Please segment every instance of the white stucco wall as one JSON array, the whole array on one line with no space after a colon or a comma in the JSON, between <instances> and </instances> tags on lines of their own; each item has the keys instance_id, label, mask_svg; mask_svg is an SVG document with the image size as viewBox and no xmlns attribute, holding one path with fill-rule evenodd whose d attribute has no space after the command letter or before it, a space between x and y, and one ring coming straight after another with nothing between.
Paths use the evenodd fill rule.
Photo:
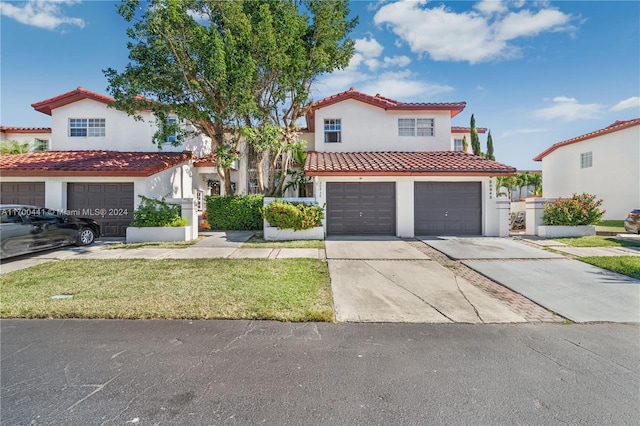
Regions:
<instances>
[{"instance_id":1,"label":"white stucco wall","mask_svg":"<svg viewBox=\"0 0 640 426\"><path fill-rule=\"evenodd\" d=\"M401 151L405 152L426 151L447 151L451 149L452 143L450 130L451 126L450 111L385 111L384 109L351 99L344 101L318 109L315 113L315 150L327 152L387 151ZM419 137L398 136L398 118L434 118L434 136ZM342 143L324 143L324 119L337 119L341 119Z\"/></svg>"},{"instance_id":2,"label":"white stucco wall","mask_svg":"<svg viewBox=\"0 0 640 426\"><path fill-rule=\"evenodd\" d=\"M52 110L52 128L50 149L58 151L69 150L101 150L147 152L152 152L160 150L153 142L153 136L157 129L155 120L150 112L139 112L144 120L138 122L131 116L122 111L109 107L104 103L89 99L84 99ZM69 118L105 118L105 137L69 137ZM170 144L162 144L162 151L179 152L186 150L194 152L198 157L203 156L211 152L211 142L209 138L202 136L191 138L175 148Z\"/></svg>"},{"instance_id":3,"label":"white stucco wall","mask_svg":"<svg viewBox=\"0 0 640 426\"><path fill-rule=\"evenodd\" d=\"M585 192L596 195L603 200L603 207L606 211L604 219L624 219L630 210L640 207L640 125L561 147L544 157L542 161L543 196L547 198L568 197L575 193ZM581 168L581 153L592 152L593 167Z\"/></svg>"},{"instance_id":4,"label":"white stucco wall","mask_svg":"<svg viewBox=\"0 0 640 426\"><path fill-rule=\"evenodd\" d=\"M85 177L81 176L61 177L2 177L3 182L45 182L45 207L57 210L67 210L67 183L134 183L134 206L138 206L140 202L139 194L151 198L192 198L194 185L192 167L187 163L183 163L148 177Z\"/></svg>"},{"instance_id":5,"label":"white stucco wall","mask_svg":"<svg viewBox=\"0 0 640 426\"><path fill-rule=\"evenodd\" d=\"M38 139L51 141L51 133L24 133L2 132L0 135L0 141L16 141L22 143L27 143L31 144L31 148L32 150L35 139Z\"/></svg>"},{"instance_id":6,"label":"white stucco wall","mask_svg":"<svg viewBox=\"0 0 640 426\"><path fill-rule=\"evenodd\" d=\"M314 193L316 201L319 205L324 205L326 201L326 182L396 182L396 236L404 238L410 238L415 236L414 231L414 183L427 181L440 182L481 182L482 192L482 234L486 236L499 236L499 213L497 209L497 199L495 191L495 178L491 177L399 177L391 176L369 177L314 177ZM325 236L326 234L326 222L325 224Z\"/></svg>"}]
</instances>

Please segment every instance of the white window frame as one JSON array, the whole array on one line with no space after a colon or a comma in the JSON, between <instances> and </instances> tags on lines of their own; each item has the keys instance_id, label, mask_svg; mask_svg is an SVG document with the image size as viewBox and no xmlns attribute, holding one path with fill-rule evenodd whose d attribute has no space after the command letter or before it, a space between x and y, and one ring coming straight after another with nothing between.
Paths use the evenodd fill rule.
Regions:
<instances>
[{"instance_id":1,"label":"white window frame","mask_svg":"<svg viewBox=\"0 0 640 426\"><path fill-rule=\"evenodd\" d=\"M341 118L324 118L324 143L342 143L341 132ZM330 134L335 136L335 140L331 140Z\"/></svg>"},{"instance_id":2,"label":"white window frame","mask_svg":"<svg viewBox=\"0 0 640 426\"><path fill-rule=\"evenodd\" d=\"M49 144L49 140L45 139L35 138L34 141L33 151L36 152L46 152L50 150Z\"/></svg>"},{"instance_id":3,"label":"white window frame","mask_svg":"<svg viewBox=\"0 0 640 426\"><path fill-rule=\"evenodd\" d=\"M69 118L68 128L69 132L69 137L106 137L106 119L102 118Z\"/></svg>"},{"instance_id":4,"label":"white window frame","mask_svg":"<svg viewBox=\"0 0 640 426\"><path fill-rule=\"evenodd\" d=\"M593 156L592 151L588 151L590 152L585 152L580 154L580 163L581 169L593 167Z\"/></svg>"},{"instance_id":5,"label":"white window frame","mask_svg":"<svg viewBox=\"0 0 640 426\"><path fill-rule=\"evenodd\" d=\"M463 139L454 139L454 142L453 147L454 151L463 151Z\"/></svg>"},{"instance_id":6,"label":"white window frame","mask_svg":"<svg viewBox=\"0 0 640 426\"><path fill-rule=\"evenodd\" d=\"M173 134L166 137L164 143L166 144L170 144L170 145L177 140L177 132L174 132ZM177 118L173 117L171 117L167 119L167 123L169 124L177 122Z\"/></svg>"},{"instance_id":7,"label":"white window frame","mask_svg":"<svg viewBox=\"0 0 640 426\"><path fill-rule=\"evenodd\" d=\"M195 198L195 202L197 211L202 211L204 210L205 202L205 198L204 191L200 190L196 190L195 193L196 197Z\"/></svg>"},{"instance_id":8,"label":"white window frame","mask_svg":"<svg viewBox=\"0 0 640 426\"><path fill-rule=\"evenodd\" d=\"M398 118L398 136L403 137L430 137L435 136L435 120L432 118Z\"/></svg>"}]
</instances>

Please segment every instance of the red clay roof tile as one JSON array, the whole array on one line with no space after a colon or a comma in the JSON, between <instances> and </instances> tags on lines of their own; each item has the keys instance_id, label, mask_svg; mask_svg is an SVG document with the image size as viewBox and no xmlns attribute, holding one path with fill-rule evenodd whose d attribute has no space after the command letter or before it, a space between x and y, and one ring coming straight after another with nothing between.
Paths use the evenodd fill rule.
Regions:
<instances>
[{"instance_id":1,"label":"red clay roof tile","mask_svg":"<svg viewBox=\"0 0 640 426\"><path fill-rule=\"evenodd\" d=\"M51 133L51 128L45 127L23 127L1 126L0 124L0 133L20 133L24 134L39 133Z\"/></svg>"},{"instance_id":2,"label":"red clay roof tile","mask_svg":"<svg viewBox=\"0 0 640 426\"><path fill-rule=\"evenodd\" d=\"M470 133L471 130L470 127L464 127L452 126L451 128L451 132L454 133ZM484 134L487 130L487 128L485 128L477 127L476 129L478 133Z\"/></svg>"},{"instance_id":3,"label":"red clay roof tile","mask_svg":"<svg viewBox=\"0 0 640 426\"><path fill-rule=\"evenodd\" d=\"M78 87L74 90L57 96L52 98L31 104L32 107L37 111L50 115L52 114L52 110L71 103L84 99L90 99L107 104L115 102L113 98Z\"/></svg>"},{"instance_id":4,"label":"red clay roof tile","mask_svg":"<svg viewBox=\"0 0 640 426\"><path fill-rule=\"evenodd\" d=\"M36 152L21 154L0 156L0 173L3 177L26 176L99 176L110 177L115 176L138 177L146 177L192 159L194 155L190 152L128 152L106 151L49 151L47 152Z\"/></svg>"},{"instance_id":5,"label":"red clay roof tile","mask_svg":"<svg viewBox=\"0 0 640 426\"><path fill-rule=\"evenodd\" d=\"M623 121L619 120L602 129L592 132L570 139L560 142L554 144L532 159L535 161L542 161L543 158L560 147L583 141L589 139L635 126L640 125L640 118Z\"/></svg>"},{"instance_id":6,"label":"red clay roof tile","mask_svg":"<svg viewBox=\"0 0 640 426\"><path fill-rule=\"evenodd\" d=\"M486 176L505 175L515 175L516 169L510 166L467 153L456 151L387 152L354 152L350 153L318 152L308 152L304 168L305 174L312 176L347 175L356 176L360 175L367 176L381 175L400 176L407 175L414 176L447 175L451 176L458 175Z\"/></svg>"},{"instance_id":7,"label":"red clay roof tile","mask_svg":"<svg viewBox=\"0 0 640 426\"><path fill-rule=\"evenodd\" d=\"M213 152L200 158L194 161L194 166L197 167L217 167L217 160L215 152Z\"/></svg>"}]
</instances>

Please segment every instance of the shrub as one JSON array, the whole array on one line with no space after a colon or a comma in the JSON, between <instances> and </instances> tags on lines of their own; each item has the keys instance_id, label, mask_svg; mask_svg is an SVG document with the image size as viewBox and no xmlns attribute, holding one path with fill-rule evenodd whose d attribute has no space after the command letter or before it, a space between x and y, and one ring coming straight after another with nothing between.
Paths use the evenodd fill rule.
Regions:
<instances>
[{"instance_id":1,"label":"shrub","mask_svg":"<svg viewBox=\"0 0 640 426\"><path fill-rule=\"evenodd\" d=\"M552 203L548 203L544 207L543 221L545 225L578 226L576 225L592 225L598 223L601 219L605 211L599 208L602 204L602 200L596 200L596 196L585 193L581 194L574 194L571 198L559 199Z\"/></svg>"},{"instance_id":2,"label":"shrub","mask_svg":"<svg viewBox=\"0 0 640 426\"><path fill-rule=\"evenodd\" d=\"M263 216L271 226L274 226L280 229L284 229L303 230L312 228L316 226L321 226L324 216L324 212L323 208L317 205L308 205L304 203L289 202L282 200L275 200L262 209Z\"/></svg>"},{"instance_id":3,"label":"shrub","mask_svg":"<svg viewBox=\"0 0 640 426\"><path fill-rule=\"evenodd\" d=\"M210 229L219 230L258 230L262 229L263 225L261 210L263 203L263 195L231 195L227 196L209 196L206 200L206 216Z\"/></svg>"},{"instance_id":4,"label":"shrub","mask_svg":"<svg viewBox=\"0 0 640 426\"><path fill-rule=\"evenodd\" d=\"M186 226L188 223L187 219L181 216L181 208L179 205L167 203L163 197L161 200L140 196L142 201L139 206L134 210L133 219L130 226L137 227L173 227Z\"/></svg>"}]
</instances>

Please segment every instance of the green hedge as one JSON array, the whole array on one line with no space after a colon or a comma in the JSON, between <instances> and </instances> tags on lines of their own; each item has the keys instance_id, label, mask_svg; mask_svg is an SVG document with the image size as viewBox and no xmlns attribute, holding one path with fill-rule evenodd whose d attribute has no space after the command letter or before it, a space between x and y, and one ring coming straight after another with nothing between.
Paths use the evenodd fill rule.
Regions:
<instances>
[{"instance_id":1,"label":"green hedge","mask_svg":"<svg viewBox=\"0 0 640 426\"><path fill-rule=\"evenodd\" d=\"M586 225L593 225L599 222L606 211L599 209L603 202L595 196L587 193L579 194L574 193L572 197L564 199L561 198L552 203L544 204L543 223L547 225L571 226Z\"/></svg>"},{"instance_id":2,"label":"green hedge","mask_svg":"<svg viewBox=\"0 0 640 426\"><path fill-rule=\"evenodd\" d=\"M259 230L263 229L263 221L261 213L261 209L263 205L263 195L232 195L228 196L209 196L206 200L206 204L207 220L211 229L218 230Z\"/></svg>"},{"instance_id":3,"label":"green hedge","mask_svg":"<svg viewBox=\"0 0 640 426\"><path fill-rule=\"evenodd\" d=\"M325 217L323 208L317 205L310 205L300 202L289 202L282 200L274 200L268 205L263 207L262 212L264 217L270 225L282 229L304 230L323 225L321 220Z\"/></svg>"},{"instance_id":4,"label":"green hedge","mask_svg":"<svg viewBox=\"0 0 640 426\"><path fill-rule=\"evenodd\" d=\"M130 226L135 227L178 227L188 225L187 219L181 216L181 206L175 204L167 203L164 198L159 200L140 196L141 200L140 205L134 210L133 219Z\"/></svg>"}]
</instances>

